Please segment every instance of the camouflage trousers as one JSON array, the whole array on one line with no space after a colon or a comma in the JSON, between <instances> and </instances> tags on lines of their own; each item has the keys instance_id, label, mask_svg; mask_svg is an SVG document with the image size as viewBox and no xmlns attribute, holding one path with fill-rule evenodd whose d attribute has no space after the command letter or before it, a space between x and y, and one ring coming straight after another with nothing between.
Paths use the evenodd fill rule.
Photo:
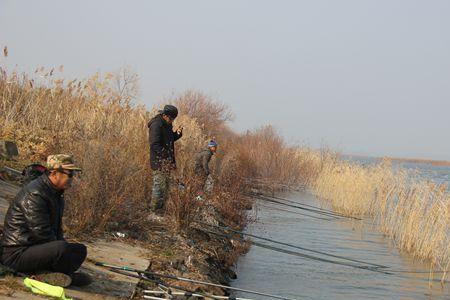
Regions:
<instances>
[{"instance_id":1,"label":"camouflage trousers","mask_svg":"<svg viewBox=\"0 0 450 300\"><path fill-rule=\"evenodd\" d=\"M198 192L203 193L201 192L210 193L212 192L214 183L213 178L211 175L202 174L198 174L197 176L196 174L196 183L198 188Z\"/></svg>"},{"instance_id":2,"label":"camouflage trousers","mask_svg":"<svg viewBox=\"0 0 450 300\"><path fill-rule=\"evenodd\" d=\"M153 170L153 185L152 190L151 209L154 211L162 210L165 207L166 201L168 197L170 185L170 172L158 170Z\"/></svg>"},{"instance_id":3,"label":"camouflage trousers","mask_svg":"<svg viewBox=\"0 0 450 300\"><path fill-rule=\"evenodd\" d=\"M212 176L210 175L208 175L207 179L206 179L204 187L204 191L207 193L211 193L213 191L214 185L214 180Z\"/></svg>"}]
</instances>

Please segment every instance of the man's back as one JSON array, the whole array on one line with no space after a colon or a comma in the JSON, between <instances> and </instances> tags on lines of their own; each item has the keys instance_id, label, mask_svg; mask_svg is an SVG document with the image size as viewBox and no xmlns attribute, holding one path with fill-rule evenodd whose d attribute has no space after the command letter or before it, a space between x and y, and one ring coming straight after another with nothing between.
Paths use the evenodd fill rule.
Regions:
<instances>
[{"instance_id":1,"label":"man's back","mask_svg":"<svg viewBox=\"0 0 450 300\"><path fill-rule=\"evenodd\" d=\"M152 118L148 124L149 132L150 154L151 166L153 170L159 170L164 163L175 165L175 157L174 142L180 137L175 133L173 131L173 126L165 122L160 114Z\"/></svg>"},{"instance_id":2,"label":"man's back","mask_svg":"<svg viewBox=\"0 0 450 300\"><path fill-rule=\"evenodd\" d=\"M56 190L52 187L47 175L44 175L32 181L20 190L10 205L5 217L4 232L2 243L3 246L26 246L62 239L61 221L64 208L64 201L61 193Z\"/></svg>"}]
</instances>

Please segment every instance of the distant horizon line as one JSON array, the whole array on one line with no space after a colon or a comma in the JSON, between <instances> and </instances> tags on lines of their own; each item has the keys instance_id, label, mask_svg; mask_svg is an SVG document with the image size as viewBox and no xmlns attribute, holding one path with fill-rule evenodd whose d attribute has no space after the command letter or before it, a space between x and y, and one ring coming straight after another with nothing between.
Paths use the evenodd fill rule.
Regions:
<instances>
[{"instance_id":1,"label":"distant horizon line","mask_svg":"<svg viewBox=\"0 0 450 300\"><path fill-rule=\"evenodd\" d=\"M408 158L404 157L388 156L390 155L382 156L373 155L354 154L344 153L341 155L345 156L349 156L366 158L387 159L394 161L401 162L416 163L423 164L427 164L435 166L450 166L450 160L434 159L430 159L414 157Z\"/></svg>"}]
</instances>

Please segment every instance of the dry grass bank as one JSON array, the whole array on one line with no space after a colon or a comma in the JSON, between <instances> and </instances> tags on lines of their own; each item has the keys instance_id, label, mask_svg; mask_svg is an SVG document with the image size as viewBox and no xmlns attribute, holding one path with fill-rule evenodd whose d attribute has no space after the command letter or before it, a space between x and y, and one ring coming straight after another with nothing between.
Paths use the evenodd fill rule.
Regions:
<instances>
[{"instance_id":1,"label":"dry grass bank","mask_svg":"<svg viewBox=\"0 0 450 300\"><path fill-rule=\"evenodd\" d=\"M98 233L117 228L138 232L142 229L141 223L148 214L148 204L150 199L152 176L149 165L149 151L147 122L157 112L155 107L151 112L133 102L136 95L137 77L125 70L115 74L95 75L86 80L66 82L56 77L57 71L40 69L31 77L24 74L8 73L0 68L0 138L14 140L18 145L21 153L17 163L24 165L30 162L43 162L46 156L53 153L71 153L84 170L82 176L76 180L72 189L67 195L68 209L65 220L66 229L74 236L85 233ZM188 91L175 97L171 102L180 107L180 114L174 126L184 125L184 137L176 143L177 161L177 171L174 175L176 181L187 184L187 188L181 193L175 183L169 201L169 219L176 230L185 229L200 208L194 199L196 190L191 185L193 156L206 145L207 140L214 137L219 141L219 151L211 163L216 179L210 202L232 226L242 227L246 222L245 208L247 204L238 195L245 188L244 179L253 176L286 181L298 180L300 174L296 164L291 162L295 156L294 150L288 148L272 128L267 127L242 135L234 133L226 124L233 116L227 106L197 91Z\"/></svg>"}]
</instances>

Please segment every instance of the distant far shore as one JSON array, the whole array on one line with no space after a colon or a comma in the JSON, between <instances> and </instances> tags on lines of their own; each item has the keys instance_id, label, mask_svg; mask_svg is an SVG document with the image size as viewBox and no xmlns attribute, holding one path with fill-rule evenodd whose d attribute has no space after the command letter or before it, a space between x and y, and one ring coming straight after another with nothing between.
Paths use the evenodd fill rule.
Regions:
<instances>
[{"instance_id":1,"label":"distant far shore","mask_svg":"<svg viewBox=\"0 0 450 300\"><path fill-rule=\"evenodd\" d=\"M412 163L425 164L436 166L450 166L450 161L442 160L425 159L421 158L408 158L394 157L386 156L382 157L372 156L353 154L343 154L344 157L365 158L383 160L381 159L386 159L398 162Z\"/></svg>"},{"instance_id":2,"label":"distant far shore","mask_svg":"<svg viewBox=\"0 0 450 300\"><path fill-rule=\"evenodd\" d=\"M435 166L450 166L450 161L440 160L425 159L415 158L406 158L390 157L386 157L384 158L390 159L394 161L404 162L413 163L427 164Z\"/></svg>"}]
</instances>

